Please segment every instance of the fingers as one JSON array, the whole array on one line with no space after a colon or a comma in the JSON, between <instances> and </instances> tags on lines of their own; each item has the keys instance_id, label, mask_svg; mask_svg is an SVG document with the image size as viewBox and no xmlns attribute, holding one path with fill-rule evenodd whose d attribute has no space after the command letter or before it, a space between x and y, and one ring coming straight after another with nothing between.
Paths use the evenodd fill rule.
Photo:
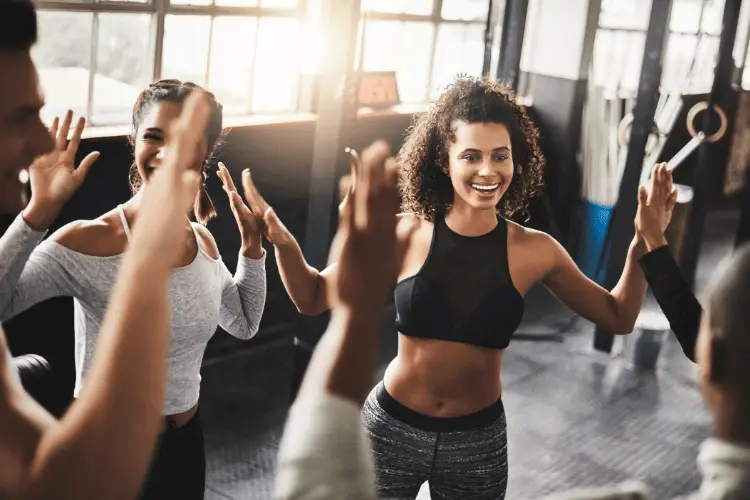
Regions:
<instances>
[{"instance_id":1,"label":"fingers","mask_svg":"<svg viewBox=\"0 0 750 500\"><path fill-rule=\"evenodd\" d=\"M388 144L383 141L376 141L363 152L360 173L359 171L357 189L351 193L352 198L351 203L353 207L352 222L357 229L364 230L373 216L377 217L381 209L390 204L391 200L382 198L387 194L383 191L386 186L386 161L389 157L390 151Z\"/></svg>"},{"instance_id":2,"label":"fingers","mask_svg":"<svg viewBox=\"0 0 750 500\"><path fill-rule=\"evenodd\" d=\"M199 145L206 132L211 110L205 93L200 91L194 91L186 99L180 116L170 125L176 139L175 154L167 155L167 160L162 170L169 170L174 172L187 170L194 167L202 154L199 150ZM196 173L200 175L201 171Z\"/></svg>"},{"instance_id":3,"label":"fingers","mask_svg":"<svg viewBox=\"0 0 750 500\"><path fill-rule=\"evenodd\" d=\"M667 201L667 206L668 210L672 211L674 208L677 202L678 194L678 188L674 187Z\"/></svg>"},{"instance_id":4,"label":"fingers","mask_svg":"<svg viewBox=\"0 0 750 500\"><path fill-rule=\"evenodd\" d=\"M57 138L57 134L59 126L59 117L56 116L53 120L52 124L49 129L50 134L53 138L53 142L55 142Z\"/></svg>"},{"instance_id":5,"label":"fingers","mask_svg":"<svg viewBox=\"0 0 750 500\"><path fill-rule=\"evenodd\" d=\"M357 152L357 151L352 148L346 148L346 152L347 152L351 155L350 164L350 174L351 182L349 188L351 190L355 189L356 180L358 172L361 168L362 161Z\"/></svg>"},{"instance_id":6,"label":"fingers","mask_svg":"<svg viewBox=\"0 0 750 500\"><path fill-rule=\"evenodd\" d=\"M57 135L56 142L56 148L60 150L66 150L67 138L69 133L70 127L72 120L73 114L72 110L68 110L64 118L61 126Z\"/></svg>"},{"instance_id":7,"label":"fingers","mask_svg":"<svg viewBox=\"0 0 750 500\"><path fill-rule=\"evenodd\" d=\"M270 207L269 206L257 189L252 178L252 175L249 169L245 169L242 174L242 181L244 193L252 211L257 214L265 214Z\"/></svg>"},{"instance_id":8,"label":"fingers","mask_svg":"<svg viewBox=\"0 0 750 500\"><path fill-rule=\"evenodd\" d=\"M74 155L77 151L80 144L82 133L84 129L85 125L85 119L82 117L80 117L77 122L70 141L67 146L67 152Z\"/></svg>"},{"instance_id":9,"label":"fingers","mask_svg":"<svg viewBox=\"0 0 750 500\"><path fill-rule=\"evenodd\" d=\"M229 192L237 192L237 190L230 173L223 163L219 161L218 165L219 171L218 169L217 174L221 180L225 189Z\"/></svg>"},{"instance_id":10,"label":"fingers","mask_svg":"<svg viewBox=\"0 0 750 500\"><path fill-rule=\"evenodd\" d=\"M639 205L645 205L647 202L648 192L646 186L642 185L640 185L638 191L638 199Z\"/></svg>"},{"instance_id":11,"label":"fingers","mask_svg":"<svg viewBox=\"0 0 750 500\"><path fill-rule=\"evenodd\" d=\"M78 167L74 173L79 183L83 181L88 174L89 171L93 165L100 156L99 152L96 151L89 154L83 159Z\"/></svg>"}]
</instances>

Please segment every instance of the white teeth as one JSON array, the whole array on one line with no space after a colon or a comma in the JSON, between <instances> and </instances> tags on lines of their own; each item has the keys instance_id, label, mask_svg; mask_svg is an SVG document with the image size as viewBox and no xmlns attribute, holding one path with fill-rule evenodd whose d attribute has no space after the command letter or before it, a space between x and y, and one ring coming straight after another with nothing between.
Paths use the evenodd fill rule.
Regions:
<instances>
[{"instance_id":1,"label":"white teeth","mask_svg":"<svg viewBox=\"0 0 750 500\"><path fill-rule=\"evenodd\" d=\"M480 191L492 191L498 188L500 184L486 185L471 184L472 188L476 189Z\"/></svg>"}]
</instances>

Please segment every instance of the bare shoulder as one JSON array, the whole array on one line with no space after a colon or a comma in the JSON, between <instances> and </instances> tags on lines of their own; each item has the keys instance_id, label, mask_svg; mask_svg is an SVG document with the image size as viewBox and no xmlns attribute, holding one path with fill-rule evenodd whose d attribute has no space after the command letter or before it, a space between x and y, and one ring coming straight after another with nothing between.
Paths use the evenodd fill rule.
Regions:
<instances>
[{"instance_id":1,"label":"bare shoulder","mask_svg":"<svg viewBox=\"0 0 750 500\"><path fill-rule=\"evenodd\" d=\"M542 251L543 250L553 250L561 244L550 235L542 231L526 227L511 221L507 221L509 243L513 244L522 245L528 250Z\"/></svg>"},{"instance_id":2,"label":"bare shoulder","mask_svg":"<svg viewBox=\"0 0 750 500\"><path fill-rule=\"evenodd\" d=\"M406 242L420 233L427 232L432 233L433 223L427 220L423 217L417 214L411 213L401 213L397 215L397 225L396 229L399 242Z\"/></svg>"},{"instance_id":3,"label":"bare shoulder","mask_svg":"<svg viewBox=\"0 0 750 500\"><path fill-rule=\"evenodd\" d=\"M533 267L541 278L544 279L553 273L569 260L571 260L566 250L560 242L546 232L530 228L508 221L508 236L509 254L513 254L515 261L522 262L531 259L529 263L533 262Z\"/></svg>"},{"instance_id":4,"label":"bare shoulder","mask_svg":"<svg viewBox=\"0 0 750 500\"><path fill-rule=\"evenodd\" d=\"M203 251L213 259L219 259L219 252L218 247L214 238L210 231L204 226L198 223L191 222L197 236L198 244Z\"/></svg>"},{"instance_id":5,"label":"bare shoulder","mask_svg":"<svg viewBox=\"0 0 750 500\"><path fill-rule=\"evenodd\" d=\"M94 256L108 256L122 253L126 239L121 223L115 224L113 220L106 215L94 220L81 220L72 222L60 228L51 236L50 240L78 253Z\"/></svg>"}]
</instances>

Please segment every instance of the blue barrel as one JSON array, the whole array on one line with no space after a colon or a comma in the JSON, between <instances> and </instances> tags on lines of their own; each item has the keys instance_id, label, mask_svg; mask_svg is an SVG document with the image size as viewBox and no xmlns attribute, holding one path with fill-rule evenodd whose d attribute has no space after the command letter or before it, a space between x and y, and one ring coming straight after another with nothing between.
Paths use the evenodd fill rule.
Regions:
<instances>
[{"instance_id":1,"label":"blue barrel","mask_svg":"<svg viewBox=\"0 0 750 500\"><path fill-rule=\"evenodd\" d=\"M604 281L608 256L607 251L600 273L594 277L602 250L608 226L611 218L613 207L598 204L584 198L583 206L579 247L578 264L586 276L600 284Z\"/></svg>"}]
</instances>

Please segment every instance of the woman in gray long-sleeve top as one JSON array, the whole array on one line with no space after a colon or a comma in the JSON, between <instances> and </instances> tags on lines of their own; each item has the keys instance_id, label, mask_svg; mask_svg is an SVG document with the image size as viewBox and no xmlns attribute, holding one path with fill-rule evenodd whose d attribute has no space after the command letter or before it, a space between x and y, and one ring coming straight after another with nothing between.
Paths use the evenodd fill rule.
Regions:
<instances>
[{"instance_id":1,"label":"woman in gray long-sleeve top","mask_svg":"<svg viewBox=\"0 0 750 500\"><path fill-rule=\"evenodd\" d=\"M226 169L220 164L219 175L224 183L242 236L242 247L234 278L222 262L214 239L204 225L216 213L204 186L195 201L194 212L199 223L192 223L185 217L184 248L180 260L175 262L170 285L172 333L167 389L163 410L165 425L142 498L160 498L203 499L205 483L205 456L198 410L201 362L207 343L219 325L236 338L249 339L257 333L266 298L265 254L262 248L258 222L236 192ZM135 197L93 221L76 221L62 228L37 247L44 234L31 230L19 216L5 236L17 245L16 260L18 269L8 274L18 278L8 300L3 306L1 319L5 320L52 296L73 296L75 312L75 332L76 398L84 388L105 310L132 228L138 221L142 196L152 172L159 168L171 140L169 124L180 113L183 101L195 85L174 80L164 80L151 85L140 94L133 111L133 140L135 158L130 177ZM222 107L211 96L212 112L207 135L200 145L204 161L194 168L205 171L222 136Z\"/></svg>"}]
</instances>

